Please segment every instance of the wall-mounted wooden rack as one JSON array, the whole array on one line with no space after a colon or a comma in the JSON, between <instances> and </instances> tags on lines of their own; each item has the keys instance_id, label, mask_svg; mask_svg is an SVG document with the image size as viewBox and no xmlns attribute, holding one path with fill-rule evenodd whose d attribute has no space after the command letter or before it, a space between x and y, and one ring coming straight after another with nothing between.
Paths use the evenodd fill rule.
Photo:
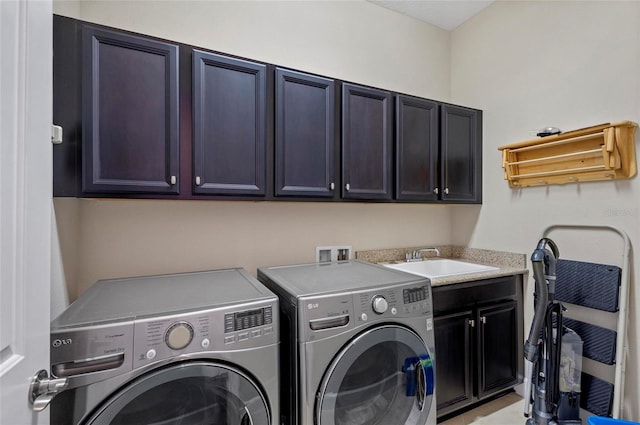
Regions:
<instances>
[{"instance_id":1,"label":"wall-mounted wooden rack","mask_svg":"<svg viewBox=\"0 0 640 425\"><path fill-rule=\"evenodd\" d=\"M592 181L624 179L634 177L637 172L634 133L639 124L629 121L623 121L616 123L607 123L555 135L525 141L499 147L502 152L502 165L504 169L504 176L511 188Z\"/></svg>"}]
</instances>

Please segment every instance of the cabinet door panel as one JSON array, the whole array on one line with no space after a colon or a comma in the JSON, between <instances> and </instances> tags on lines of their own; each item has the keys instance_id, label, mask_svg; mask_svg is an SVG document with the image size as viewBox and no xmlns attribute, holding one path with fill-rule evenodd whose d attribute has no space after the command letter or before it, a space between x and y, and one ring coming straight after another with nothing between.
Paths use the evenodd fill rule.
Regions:
<instances>
[{"instance_id":1,"label":"cabinet door panel","mask_svg":"<svg viewBox=\"0 0 640 425\"><path fill-rule=\"evenodd\" d=\"M479 398L509 387L518 382L518 361L517 357L522 351L518 349L519 345L517 337L517 322L516 301L478 310L478 318L480 326L479 348L480 352L479 389Z\"/></svg>"},{"instance_id":2,"label":"cabinet door panel","mask_svg":"<svg viewBox=\"0 0 640 425\"><path fill-rule=\"evenodd\" d=\"M416 201L431 200L437 200L438 156L438 107L436 102L402 95L397 95L396 100L396 198L402 200L412 200Z\"/></svg>"},{"instance_id":3,"label":"cabinet door panel","mask_svg":"<svg viewBox=\"0 0 640 425\"><path fill-rule=\"evenodd\" d=\"M335 183L334 166L335 132L334 102L335 96L335 85L333 80L282 69L276 69L276 195L293 195L327 197L333 196Z\"/></svg>"},{"instance_id":4,"label":"cabinet door panel","mask_svg":"<svg viewBox=\"0 0 640 425\"><path fill-rule=\"evenodd\" d=\"M441 156L442 166L441 170L442 194L442 199L448 201L456 201L472 203L480 203L482 198L482 187L481 182L482 174L481 111L449 105L442 105L441 112Z\"/></svg>"},{"instance_id":5,"label":"cabinet door panel","mask_svg":"<svg viewBox=\"0 0 640 425\"><path fill-rule=\"evenodd\" d=\"M193 78L194 172L194 194L233 194L264 195L266 191L266 71L265 65L200 51L193 51Z\"/></svg>"},{"instance_id":6,"label":"cabinet door panel","mask_svg":"<svg viewBox=\"0 0 640 425\"><path fill-rule=\"evenodd\" d=\"M178 121L178 46L117 32L104 30L87 26L83 31L83 192L96 192L178 193L179 136Z\"/></svg>"},{"instance_id":7,"label":"cabinet door panel","mask_svg":"<svg viewBox=\"0 0 640 425\"><path fill-rule=\"evenodd\" d=\"M473 401L471 365L473 360L472 351L472 342L471 321L474 317L471 310L442 316L434 317L434 328L436 355L436 387L438 416L444 415Z\"/></svg>"},{"instance_id":8,"label":"cabinet door panel","mask_svg":"<svg viewBox=\"0 0 640 425\"><path fill-rule=\"evenodd\" d=\"M391 199L391 159L392 145L391 96L389 92L346 84L343 84L342 139L342 169L343 197L353 199Z\"/></svg>"}]
</instances>

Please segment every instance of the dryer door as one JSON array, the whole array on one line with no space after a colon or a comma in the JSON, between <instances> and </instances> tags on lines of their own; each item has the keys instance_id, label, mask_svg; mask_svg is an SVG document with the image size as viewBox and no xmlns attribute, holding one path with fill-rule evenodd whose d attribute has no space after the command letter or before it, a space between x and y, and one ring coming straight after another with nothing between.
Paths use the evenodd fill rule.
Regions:
<instances>
[{"instance_id":1,"label":"dryer door","mask_svg":"<svg viewBox=\"0 0 640 425\"><path fill-rule=\"evenodd\" d=\"M109 397L83 424L90 425L158 424L167 425L225 424L232 425L270 425L270 417L265 397L261 390L242 372L229 366L205 362L190 362L177 364L150 372L131 382Z\"/></svg>"},{"instance_id":2,"label":"dryer door","mask_svg":"<svg viewBox=\"0 0 640 425\"><path fill-rule=\"evenodd\" d=\"M401 326L387 325L374 328L364 332L348 343L333 361L326 373L317 396L316 421L317 425L410 425L425 424L432 408L433 423L435 423L435 405L433 401L434 383L432 362L430 354L422 339L414 332Z\"/></svg>"}]
</instances>

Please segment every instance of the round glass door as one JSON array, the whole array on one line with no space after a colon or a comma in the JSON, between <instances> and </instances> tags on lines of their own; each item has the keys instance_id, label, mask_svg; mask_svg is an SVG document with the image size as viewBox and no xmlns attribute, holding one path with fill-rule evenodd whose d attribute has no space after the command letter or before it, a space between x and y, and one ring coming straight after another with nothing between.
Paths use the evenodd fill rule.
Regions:
<instances>
[{"instance_id":1,"label":"round glass door","mask_svg":"<svg viewBox=\"0 0 640 425\"><path fill-rule=\"evenodd\" d=\"M427 348L421 338L415 333L403 327L390 325L371 329L363 333L350 342L336 357L327 372L319 389L316 408L316 425L411 425L424 424L432 407L434 386L432 361Z\"/></svg>"},{"instance_id":2,"label":"round glass door","mask_svg":"<svg viewBox=\"0 0 640 425\"><path fill-rule=\"evenodd\" d=\"M265 397L256 385L240 371L227 366L204 362L194 362L174 365L164 369L160 369L136 379L113 395L84 424L89 425L189 425L219 424L232 425L270 425L270 417Z\"/></svg>"}]
</instances>

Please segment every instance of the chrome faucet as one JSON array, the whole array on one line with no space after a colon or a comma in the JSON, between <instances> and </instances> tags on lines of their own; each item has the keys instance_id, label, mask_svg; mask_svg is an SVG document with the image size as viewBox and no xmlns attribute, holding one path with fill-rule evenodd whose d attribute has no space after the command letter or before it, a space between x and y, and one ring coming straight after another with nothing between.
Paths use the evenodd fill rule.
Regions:
<instances>
[{"instance_id":1,"label":"chrome faucet","mask_svg":"<svg viewBox=\"0 0 640 425\"><path fill-rule=\"evenodd\" d=\"M433 247L429 247L429 248L420 249L418 250L414 250L405 254L405 260L408 262L423 261L422 254L424 252L434 251L435 252L437 257L441 256L440 255L440 250L437 248Z\"/></svg>"},{"instance_id":2,"label":"chrome faucet","mask_svg":"<svg viewBox=\"0 0 640 425\"><path fill-rule=\"evenodd\" d=\"M436 253L436 257L440 257L440 251L438 248L434 247L430 247L428 248L420 249L419 251L420 253L424 252L428 252L433 251Z\"/></svg>"}]
</instances>

